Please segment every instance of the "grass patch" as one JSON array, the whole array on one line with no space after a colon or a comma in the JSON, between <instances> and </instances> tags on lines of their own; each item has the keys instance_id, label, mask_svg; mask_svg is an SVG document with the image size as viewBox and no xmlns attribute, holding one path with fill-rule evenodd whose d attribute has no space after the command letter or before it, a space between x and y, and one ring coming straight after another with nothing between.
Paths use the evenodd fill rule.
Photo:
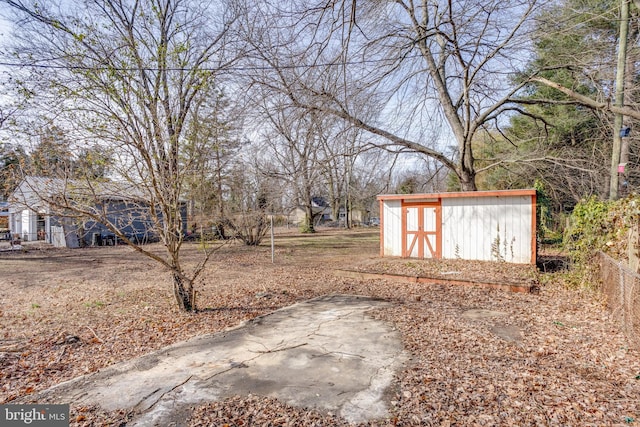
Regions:
<instances>
[{"instance_id":1,"label":"grass patch","mask_svg":"<svg viewBox=\"0 0 640 427\"><path fill-rule=\"evenodd\" d=\"M86 302L84 303L85 307L90 308L102 308L105 306L104 302L100 301L93 301L91 302Z\"/></svg>"}]
</instances>

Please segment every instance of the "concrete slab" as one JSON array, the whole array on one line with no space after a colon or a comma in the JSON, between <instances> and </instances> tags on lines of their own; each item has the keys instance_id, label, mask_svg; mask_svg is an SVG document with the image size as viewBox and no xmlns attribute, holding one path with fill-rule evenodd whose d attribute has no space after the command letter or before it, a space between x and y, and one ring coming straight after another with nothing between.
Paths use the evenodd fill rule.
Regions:
<instances>
[{"instance_id":1,"label":"concrete slab","mask_svg":"<svg viewBox=\"0 0 640 427\"><path fill-rule=\"evenodd\" d=\"M478 308L476 309L470 309L463 312L462 315L464 317L473 320L477 320L496 317L507 316L509 313L499 311L483 309Z\"/></svg>"},{"instance_id":2,"label":"concrete slab","mask_svg":"<svg viewBox=\"0 0 640 427\"><path fill-rule=\"evenodd\" d=\"M491 332L506 341L515 342L522 342L523 337L521 330L517 326L500 323L497 323L490 328Z\"/></svg>"},{"instance_id":3,"label":"concrete slab","mask_svg":"<svg viewBox=\"0 0 640 427\"><path fill-rule=\"evenodd\" d=\"M106 410L135 409L136 417L131 425L144 426L184 425L188 414L188 405L218 400L235 395L253 394L273 397L293 406L310 407L339 414L351 422L359 422L386 417L389 399L387 395L395 373L402 365L405 359L399 334L390 324L375 320L366 313L373 308L384 306L386 302L365 297L336 295L314 299L288 307L247 322L234 329L193 339L61 384L29 398L41 403L72 403L76 405L98 405Z\"/></svg>"},{"instance_id":4,"label":"concrete slab","mask_svg":"<svg viewBox=\"0 0 640 427\"><path fill-rule=\"evenodd\" d=\"M489 331L495 335L507 341L519 343L518 342L522 341L523 336L521 330L516 326L501 322L497 322L489 327ZM508 316L508 313L499 311L483 309L471 309L463 312L462 317L475 321L488 319L499 318Z\"/></svg>"}]
</instances>

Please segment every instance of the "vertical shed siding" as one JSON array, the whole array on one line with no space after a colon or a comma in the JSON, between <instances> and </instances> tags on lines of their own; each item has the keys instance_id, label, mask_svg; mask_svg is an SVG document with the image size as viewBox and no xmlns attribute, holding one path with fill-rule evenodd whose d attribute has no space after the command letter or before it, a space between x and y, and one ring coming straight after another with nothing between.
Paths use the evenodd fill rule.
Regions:
<instances>
[{"instance_id":1,"label":"vertical shed siding","mask_svg":"<svg viewBox=\"0 0 640 427\"><path fill-rule=\"evenodd\" d=\"M510 196L508 197L494 197L448 198L442 199L442 222L443 243L442 254L443 258L459 258L473 260L501 260L517 263L528 263L532 261L531 245L532 237L532 208L531 198L527 196Z\"/></svg>"},{"instance_id":2,"label":"vertical shed siding","mask_svg":"<svg viewBox=\"0 0 640 427\"><path fill-rule=\"evenodd\" d=\"M402 224L401 219L402 215L401 200L389 200L384 203L383 220L383 231L383 254L386 256L402 256L402 235L401 237Z\"/></svg>"}]
</instances>

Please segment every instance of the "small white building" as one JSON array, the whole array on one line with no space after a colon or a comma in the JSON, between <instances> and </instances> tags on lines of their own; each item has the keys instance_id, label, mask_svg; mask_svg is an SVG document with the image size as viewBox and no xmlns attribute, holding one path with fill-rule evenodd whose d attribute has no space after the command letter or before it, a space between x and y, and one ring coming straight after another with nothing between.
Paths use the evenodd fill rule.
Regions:
<instances>
[{"instance_id":1,"label":"small white building","mask_svg":"<svg viewBox=\"0 0 640 427\"><path fill-rule=\"evenodd\" d=\"M493 261L503 261L515 263L536 263L536 189L521 190L512 190L418 194L379 195L378 199L380 206L380 255L414 258L459 259Z\"/></svg>"},{"instance_id":2,"label":"small white building","mask_svg":"<svg viewBox=\"0 0 640 427\"><path fill-rule=\"evenodd\" d=\"M43 199L52 195L62 185L60 179L37 177L26 177L9 197L10 204L9 211L9 226L11 233L24 241L46 240L48 243L52 243L52 223L50 213L50 207L45 203Z\"/></svg>"}]
</instances>

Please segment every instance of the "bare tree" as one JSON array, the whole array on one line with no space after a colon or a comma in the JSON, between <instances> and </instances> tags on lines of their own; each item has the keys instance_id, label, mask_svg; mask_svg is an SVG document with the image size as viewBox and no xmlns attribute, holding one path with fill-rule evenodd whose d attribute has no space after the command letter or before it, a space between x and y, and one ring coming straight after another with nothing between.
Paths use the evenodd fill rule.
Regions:
<instances>
[{"instance_id":1,"label":"bare tree","mask_svg":"<svg viewBox=\"0 0 640 427\"><path fill-rule=\"evenodd\" d=\"M183 310L194 309L195 281L212 252L205 252L201 261L193 270L185 271L180 256L183 239L182 207L187 173L181 158L181 148L185 143L185 132L194 100L214 83L214 77L238 59L241 53L230 41L234 23L240 11L234 4L221 2L214 4L185 0L147 0L136 2L121 0L88 0L78 3L29 2L25 0L1 0L15 12L17 45L12 53L38 84L33 91L32 105L52 115L55 111L57 122L72 125L86 138L92 138L112 148L117 160L111 175L125 184L120 188L136 189L136 201L142 201L157 234L166 249L164 256L136 243L125 234L99 210L93 208L100 201L87 199L84 204L57 199L55 203L78 215L87 215L105 224L124 241L138 251L167 267L172 277L177 305ZM88 180L84 188L97 188Z\"/></svg>"},{"instance_id":2,"label":"bare tree","mask_svg":"<svg viewBox=\"0 0 640 427\"><path fill-rule=\"evenodd\" d=\"M226 226L233 232L234 236L242 241L245 245L256 246L260 244L270 229L271 224L268 220L269 215L273 215L275 211L275 200L274 193L277 187L269 177L265 177L262 172L257 169L255 163L247 159L236 163L230 175L230 196L227 202L229 212L226 221Z\"/></svg>"},{"instance_id":3,"label":"bare tree","mask_svg":"<svg viewBox=\"0 0 640 427\"><path fill-rule=\"evenodd\" d=\"M568 189L579 198L594 193L615 198L618 190L624 191L627 183L631 186L637 185L638 170L636 157L638 138L633 135L621 138L620 133L623 114L625 127L633 128L633 121L638 119L636 74L635 70L640 52L638 25L640 21L637 6L632 11L629 23L629 43L626 51L622 47L619 29L626 20L621 18L621 6L629 6L629 1L588 2L566 0L557 3L540 15L534 35L536 54L528 66L527 78L531 82L521 102L529 114L554 133L556 129L567 130L567 123L573 123L578 133L581 127L564 117L556 115L560 111L574 111L573 118L590 114L597 118L600 127L581 137L581 144L569 143L551 155L546 155L548 165L535 165L539 168L554 171L549 175L541 175L546 180L553 181L558 175L559 164L565 163L566 181L572 185L546 186L561 193ZM626 54L627 71L622 91L622 61ZM618 172L618 163L626 164L623 174ZM592 192L593 183L598 183L599 188ZM602 167L608 163L609 170L603 172ZM620 54L616 66L616 54ZM620 176L622 185L617 185ZM581 187L585 191L574 191ZM538 153L537 159L544 158ZM527 167L534 165L529 161ZM558 120L554 120L554 112Z\"/></svg>"},{"instance_id":4,"label":"bare tree","mask_svg":"<svg viewBox=\"0 0 640 427\"><path fill-rule=\"evenodd\" d=\"M322 133L319 140L322 157L320 164L324 180L328 188L330 203L332 210L332 218L338 219L342 208L344 215L344 228L351 228L351 212L353 203L352 184L354 177L355 162L358 158L358 154L363 150L362 131L350 125L338 122L335 117L330 117L330 120L325 120Z\"/></svg>"},{"instance_id":5,"label":"bare tree","mask_svg":"<svg viewBox=\"0 0 640 427\"><path fill-rule=\"evenodd\" d=\"M314 190L322 178L320 141L324 136L324 129L320 113L309 113L297 108L285 105L275 105L263 98L263 107L262 112L270 127L270 131L263 132L262 140L268 154L264 157L262 169L266 174L279 179L291 186L295 192L297 203L305 209L305 221L300 228L305 232L314 233L314 219L317 213L313 207Z\"/></svg>"},{"instance_id":6,"label":"bare tree","mask_svg":"<svg viewBox=\"0 0 640 427\"><path fill-rule=\"evenodd\" d=\"M228 222L228 210L226 206L225 195L229 190L229 177L242 143L240 134L242 115L223 92L216 89L203 93L193 109L183 155L189 174L187 181L188 196L190 203L190 216L195 221L199 221L201 234L204 232L203 226L214 227L217 237L226 238L225 227Z\"/></svg>"},{"instance_id":7,"label":"bare tree","mask_svg":"<svg viewBox=\"0 0 640 427\"><path fill-rule=\"evenodd\" d=\"M455 174L463 190L476 190L476 171L472 142L478 133L496 124L502 113L518 111L512 98L525 83L510 84L509 76L520 68L519 59L527 45L527 24L541 2L535 0L446 2L427 0L376 1L360 3L343 0L300 5L285 2L277 10L261 9L252 22L263 22L264 31L254 40L256 57L274 70L269 80L262 79L260 83L287 95L295 105L335 115L364 130L385 138L388 144L400 146L436 160ZM368 111L378 111L377 116L362 116L362 105L369 105ZM274 40L283 41L287 48L280 48L283 44L270 44Z\"/></svg>"}]
</instances>

